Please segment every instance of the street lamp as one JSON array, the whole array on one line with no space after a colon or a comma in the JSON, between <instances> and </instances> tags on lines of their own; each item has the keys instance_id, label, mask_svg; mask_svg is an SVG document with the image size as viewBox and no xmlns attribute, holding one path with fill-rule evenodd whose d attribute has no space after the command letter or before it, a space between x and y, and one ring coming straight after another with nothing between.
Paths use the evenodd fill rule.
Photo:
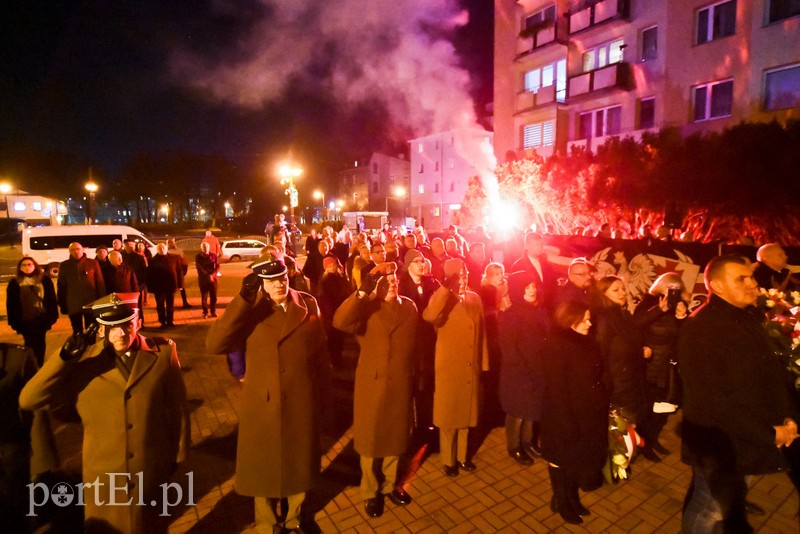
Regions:
<instances>
[{"instance_id":1,"label":"street lamp","mask_svg":"<svg viewBox=\"0 0 800 534\"><path fill-rule=\"evenodd\" d=\"M323 191L319 190L315 190L312 195L313 195L313 198L317 199L321 199L321 203L323 208L325 208L325 196ZM329 219L329 215L327 213L326 215L326 219ZM320 210L320 217L322 216L322 212Z\"/></svg>"},{"instance_id":2,"label":"street lamp","mask_svg":"<svg viewBox=\"0 0 800 534\"><path fill-rule=\"evenodd\" d=\"M302 168L293 166L289 164L282 164L278 170L278 174L280 177L280 183L287 186L285 193L289 198L290 220L290 225L294 227L294 208L298 206L298 191L294 184L294 179L298 177L302 174L303 170Z\"/></svg>"},{"instance_id":3,"label":"street lamp","mask_svg":"<svg viewBox=\"0 0 800 534\"><path fill-rule=\"evenodd\" d=\"M392 195L386 197L386 211L388 217L389 207L389 198L394 198L402 200L403 223L401 224L405 224L406 213L405 202L406 191L405 187L401 186L397 186L392 189Z\"/></svg>"},{"instance_id":4,"label":"street lamp","mask_svg":"<svg viewBox=\"0 0 800 534\"><path fill-rule=\"evenodd\" d=\"M88 223L93 225L96 221L96 210L95 201L96 193L99 188L97 184L90 178L89 182L85 183L85 188L89 195L88 218Z\"/></svg>"}]
</instances>

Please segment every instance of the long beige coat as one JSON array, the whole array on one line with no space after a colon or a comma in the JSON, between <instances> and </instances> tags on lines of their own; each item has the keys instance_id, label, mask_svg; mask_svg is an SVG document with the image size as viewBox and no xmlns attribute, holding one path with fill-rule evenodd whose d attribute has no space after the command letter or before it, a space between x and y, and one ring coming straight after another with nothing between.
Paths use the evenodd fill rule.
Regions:
<instances>
[{"instance_id":1,"label":"long beige coat","mask_svg":"<svg viewBox=\"0 0 800 534\"><path fill-rule=\"evenodd\" d=\"M104 350L103 340L91 346L79 360L66 362L56 353L52 354L40 371L29 381L20 394L20 408L34 410L65 403L74 404L82 421L84 432L82 464L84 483L100 480L102 486L93 485L84 489L85 515L87 528L108 526L125 533L166 532L165 519L159 518L162 489L159 485L169 482L177 463L185 459L189 447L190 431L185 388L175 345L171 340L154 340L140 336L130 375L126 380L113 350ZM118 503L133 499L133 505L110 506L109 473L131 474L130 480L117 476L114 481L117 487L128 485L127 492L118 489L113 500ZM134 505L142 499L146 506ZM148 506L154 498L158 506ZM96 502L107 503L97 507Z\"/></svg>"},{"instance_id":2,"label":"long beige coat","mask_svg":"<svg viewBox=\"0 0 800 534\"><path fill-rule=\"evenodd\" d=\"M356 291L336 311L333 318L333 327L355 335L360 347L360 354L355 376L353 429L355 450L363 456L377 458L402 455L406 450L412 425L412 380L414 365L414 353L417 317L416 305L409 299L401 297L394 303L361 298Z\"/></svg>"},{"instance_id":3,"label":"long beige coat","mask_svg":"<svg viewBox=\"0 0 800 534\"><path fill-rule=\"evenodd\" d=\"M312 296L289 289L286 312L274 308L262 291L252 305L237 295L220 318L211 327L205 342L209 353L225 354L246 348L246 379L243 386L239 411L239 430L235 489L241 495L279 498L310 490L320 470L320 453L318 445L319 416L329 384L330 368L325 335L316 301Z\"/></svg>"},{"instance_id":4,"label":"long beige coat","mask_svg":"<svg viewBox=\"0 0 800 534\"><path fill-rule=\"evenodd\" d=\"M464 300L460 301L451 291L441 286L432 296L422 316L424 320L432 323L437 328L437 339L435 355L435 380L433 422L438 427L448 429L464 428L477 426L480 403L480 381L481 371L487 371L489 363L482 304L479 295L467 290Z\"/></svg>"}]
</instances>

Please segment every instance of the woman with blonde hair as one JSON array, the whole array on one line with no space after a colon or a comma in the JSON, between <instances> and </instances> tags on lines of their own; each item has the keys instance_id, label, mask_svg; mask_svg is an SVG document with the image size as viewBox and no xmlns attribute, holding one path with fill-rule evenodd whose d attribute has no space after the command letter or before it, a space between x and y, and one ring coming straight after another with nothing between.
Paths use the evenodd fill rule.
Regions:
<instances>
[{"instance_id":1,"label":"woman with blonde hair","mask_svg":"<svg viewBox=\"0 0 800 534\"><path fill-rule=\"evenodd\" d=\"M23 337L25 345L33 350L39 367L43 365L46 348L46 333L58 319L58 307L54 285L50 278L44 274L43 270L33 258L24 257L18 261L15 276L9 282L6 295L6 304L9 326Z\"/></svg>"}]
</instances>

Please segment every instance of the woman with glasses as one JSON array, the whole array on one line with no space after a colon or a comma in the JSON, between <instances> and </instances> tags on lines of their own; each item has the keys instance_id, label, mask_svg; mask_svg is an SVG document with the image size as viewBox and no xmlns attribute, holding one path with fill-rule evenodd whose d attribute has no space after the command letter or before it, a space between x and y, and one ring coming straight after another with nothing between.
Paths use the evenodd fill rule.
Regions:
<instances>
[{"instance_id":1,"label":"woman with glasses","mask_svg":"<svg viewBox=\"0 0 800 534\"><path fill-rule=\"evenodd\" d=\"M9 282L7 290L6 303L8 322L12 329L23 336L25 345L33 349L38 365L43 365L46 346L46 333L58 319L58 307L54 285L50 278L44 274L43 270L34 259L25 256L18 263L15 275Z\"/></svg>"}]
</instances>

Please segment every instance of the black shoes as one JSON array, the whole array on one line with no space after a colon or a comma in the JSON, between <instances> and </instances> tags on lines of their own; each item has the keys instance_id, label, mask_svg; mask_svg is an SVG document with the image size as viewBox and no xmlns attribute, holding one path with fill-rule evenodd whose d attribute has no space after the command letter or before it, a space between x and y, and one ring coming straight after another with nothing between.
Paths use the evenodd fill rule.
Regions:
<instances>
[{"instance_id":1,"label":"black shoes","mask_svg":"<svg viewBox=\"0 0 800 534\"><path fill-rule=\"evenodd\" d=\"M383 514L384 510L384 501L383 494L375 497L365 500L365 510L368 516L375 518L379 517Z\"/></svg>"},{"instance_id":2,"label":"black shoes","mask_svg":"<svg viewBox=\"0 0 800 534\"><path fill-rule=\"evenodd\" d=\"M520 448L508 452L509 456L521 465L525 466L529 466L534 463L533 459L529 456Z\"/></svg>"},{"instance_id":3,"label":"black shoes","mask_svg":"<svg viewBox=\"0 0 800 534\"><path fill-rule=\"evenodd\" d=\"M394 504L400 506L404 506L410 504L412 501L412 499L408 493L402 488L395 488L392 492L387 495L390 501Z\"/></svg>"},{"instance_id":4,"label":"black shoes","mask_svg":"<svg viewBox=\"0 0 800 534\"><path fill-rule=\"evenodd\" d=\"M648 445L649 446L641 447L639 448L639 452L647 459L652 462L657 463L661 461L661 458L657 456L652 447Z\"/></svg>"},{"instance_id":5,"label":"black shoes","mask_svg":"<svg viewBox=\"0 0 800 534\"><path fill-rule=\"evenodd\" d=\"M217 312L211 312L210 317L215 318L216 318L219 316L215 313Z\"/></svg>"},{"instance_id":6,"label":"black shoes","mask_svg":"<svg viewBox=\"0 0 800 534\"><path fill-rule=\"evenodd\" d=\"M541 457L541 449L538 443L524 443L523 448L524 452L531 458L537 457Z\"/></svg>"},{"instance_id":7,"label":"black shoes","mask_svg":"<svg viewBox=\"0 0 800 534\"><path fill-rule=\"evenodd\" d=\"M452 466L444 466L443 470L445 475L451 478L457 477L459 473L458 466L459 465L454 465Z\"/></svg>"},{"instance_id":8,"label":"black shoes","mask_svg":"<svg viewBox=\"0 0 800 534\"><path fill-rule=\"evenodd\" d=\"M654 451L662 455L666 455L670 454L670 451L663 446L659 441L655 440L652 441L651 447Z\"/></svg>"},{"instance_id":9,"label":"black shoes","mask_svg":"<svg viewBox=\"0 0 800 534\"><path fill-rule=\"evenodd\" d=\"M464 462L458 462L458 466L465 471L470 472L474 472L477 468L477 466L472 462L468 460Z\"/></svg>"}]
</instances>

